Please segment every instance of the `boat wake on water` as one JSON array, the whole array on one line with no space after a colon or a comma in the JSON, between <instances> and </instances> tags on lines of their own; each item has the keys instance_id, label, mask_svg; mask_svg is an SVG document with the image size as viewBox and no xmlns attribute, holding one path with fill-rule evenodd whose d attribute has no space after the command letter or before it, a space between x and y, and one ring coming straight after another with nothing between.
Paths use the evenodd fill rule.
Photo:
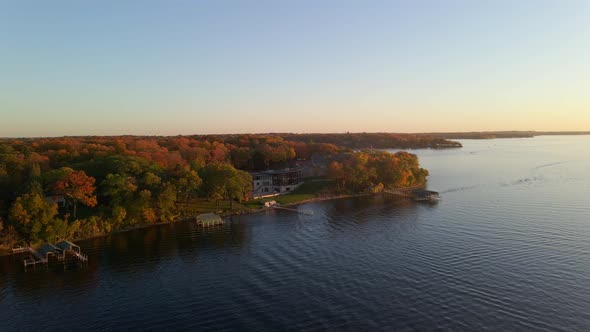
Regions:
<instances>
[{"instance_id":1,"label":"boat wake on water","mask_svg":"<svg viewBox=\"0 0 590 332\"><path fill-rule=\"evenodd\" d=\"M544 168L558 165L566 163L566 161L559 161L561 162L557 162L545 164L534 167L532 170L536 170Z\"/></svg>"},{"instance_id":2,"label":"boat wake on water","mask_svg":"<svg viewBox=\"0 0 590 332\"><path fill-rule=\"evenodd\" d=\"M467 186L455 188L449 189L441 192L441 194L456 192L464 191L476 188L479 185L474 185L470 186Z\"/></svg>"}]
</instances>

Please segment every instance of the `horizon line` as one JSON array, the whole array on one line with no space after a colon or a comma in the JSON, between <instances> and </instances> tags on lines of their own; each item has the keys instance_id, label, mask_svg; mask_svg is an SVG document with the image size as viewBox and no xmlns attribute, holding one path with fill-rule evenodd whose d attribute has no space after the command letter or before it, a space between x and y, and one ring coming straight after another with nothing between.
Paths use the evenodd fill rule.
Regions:
<instances>
[{"instance_id":1,"label":"horizon line","mask_svg":"<svg viewBox=\"0 0 590 332\"><path fill-rule=\"evenodd\" d=\"M557 135L561 134L580 135L590 135L590 130L586 131L574 130L551 130L549 131L545 130L541 131L537 130L487 130L483 131L450 131L418 132L389 132L383 131L367 132L369 131L357 132L348 131L340 132L260 132L238 133L233 133L183 134L164 135L158 134L126 134L104 135L97 134L79 135L45 136L6 136L0 137L0 139L39 139L62 138L104 137L106 138L110 137L114 138L119 137L179 137L202 136L222 136L245 135L322 135L345 134L385 134L408 135L423 135L478 134L518 133L526 133L537 134L540 136L550 134Z\"/></svg>"}]
</instances>

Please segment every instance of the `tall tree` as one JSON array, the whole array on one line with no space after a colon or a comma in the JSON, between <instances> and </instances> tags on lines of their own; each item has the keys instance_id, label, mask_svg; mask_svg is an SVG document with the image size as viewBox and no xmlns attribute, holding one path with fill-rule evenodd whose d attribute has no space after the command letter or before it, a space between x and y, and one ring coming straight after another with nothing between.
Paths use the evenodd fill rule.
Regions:
<instances>
[{"instance_id":1,"label":"tall tree","mask_svg":"<svg viewBox=\"0 0 590 332\"><path fill-rule=\"evenodd\" d=\"M39 193L33 192L34 193L29 193L17 198L9 212L9 219L16 228L24 237L30 241L36 241L42 238L43 232L47 225L52 224L57 213L57 205L50 203L43 198Z\"/></svg>"},{"instance_id":2,"label":"tall tree","mask_svg":"<svg viewBox=\"0 0 590 332\"><path fill-rule=\"evenodd\" d=\"M229 199L233 201L235 199L242 201L252 189L252 179L249 173L237 170L232 165L226 164L209 164L199 171L203 180L203 184L202 188L204 192L209 199L215 199L217 203L222 199Z\"/></svg>"},{"instance_id":3,"label":"tall tree","mask_svg":"<svg viewBox=\"0 0 590 332\"><path fill-rule=\"evenodd\" d=\"M111 206L115 206L119 204L130 197L138 188L134 177L117 174L108 174L105 180L101 184L101 189L102 195L110 198L111 202Z\"/></svg>"},{"instance_id":4,"label":"tall tree","mask_svg":"<svg viewBox=\"0 0 590 332\"><path fill-rule=\"evenodd\" d=\"M160 214L160 218L165 221L171 221L175 218L177 196L176 195L176 191L175 187L171 184L166 183L164 190L159 194L157 200L157 204Z\"/></svg>"},{"instance_id":5,"label":"tall tree","mask_svg":"<svg viewBox=\"0 0 590 332\"><path fill-rule=\"evenodd\" d=\"M338 188L339 189L347 184L346 183L346 174L345 172L342 164L336 161L332 161L329 165L328 167L328 171L327 173L328 177L336 181Z\"/></svg>"},{"instance_id":6,"label":"tall tree","mask_svg":"<svg viewBox=\"0 0 590 332\"><path fill-rule=\"evenodd\" d=\"M95 190L95 179L86 175L85 171L75 171L70 168L62 168L65 174L66 175L56 181L54 185L54 189L56 193L62 195L67 199L72 202L74 209L73 215L75 219L77 216L77 206L78 202L89 207L93 207L97 205L97 199L94 194Z\"/></svg>"},{"instance_id":7,"label":"tall tree","mask_svg":"<svg viewBox=\"0 0 590 332\"><path fill-rule=\"evenodd\" d=\"M235 169L230 171L230 177L226 179L226 190L227 196L230 200L230 208L234 209L233 208L233 201L236 200L241 203L242 201L246 199L251 192L253 187L252 181L252 177L249 173Z\"/></svg>"},{"instance_id":8,"label":"tall tree","mask_svg":"<svg viewBox=\"0 0 590 332\"><path fill-rule=\"evenodd\" d=\"M178 191L179 196L183 198L184 200L188 201L197 190L198 190L202 183L202 180L197 171L192 170L182 171L179 177L175 182L175 185Z\"/></svg>"}]
</instances>

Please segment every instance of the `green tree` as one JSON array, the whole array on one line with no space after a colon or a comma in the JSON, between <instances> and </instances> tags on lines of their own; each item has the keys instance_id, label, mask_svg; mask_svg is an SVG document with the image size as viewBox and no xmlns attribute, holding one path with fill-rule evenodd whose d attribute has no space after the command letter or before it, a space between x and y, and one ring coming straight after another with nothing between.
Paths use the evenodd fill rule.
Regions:
<instances>
[{"instance_id":1,"label":"green tree","mask_svg":"<svg viewBox=\"0 0 590 332\"><path fill-rule=\"evenodd\" d=\"M202 188L207 198L216 200L217 204L223 199L237 200L241 201L246 198L246 197L252 189L252 177L246 172L238 170L228 164L220 163L218 164L210 164L201 169L200 174L203 180Z\"/></svg>"},{"instance_id":2,"label":"green tree","mask_svg":"<svg viewBox=\"0 0 590 332\"><path fill-rule=\"evenodd\" d=\"M146 187L151 190L154 190L160 187L161 183L161 178L157 175L152 172L146 172L143 176L142 181L142 185Z\"/></svg>"},{"instance_id":3,"label":"green tree","mask_svg":"<svg viewBox=\"0 0 590 332\"><path fill-rule=\"evenodd\" d=\"M23 237L30 241L37 241L43 238L47 227L54 224L54 219L58 213L56 204L49 203L38 193L29 193L17 198L9 212L9 219Z\"/></svg>"},{"instance_id":4,"label":"green tree","mask_svg":"<svg viewBox=\"0 0 590 332\"><path fill-rule=\"evenodd\" d=\"M218 201L222 199L226 196L226 190L225 185L227 177L231 171L230 168L232 166L225 164L209 164L199 170L199 176L203 179L202 190L208 200L212 199Z\"/></svg>"},{"instance_id":5,"label":"green tree","mask_svg":"<svg viewBox=\"0 0 590 332\"><path fill-rule=\"evenodd\" d=\"M174 219L176 212L176 204L177 198L176 191L175 187L171 184L165 184L165 189L158 195L157 202L157 206L160 213L160 219L166 221L171 221Z\"/></svg>"},{"instance_id":6,"label":"green tree","mask_svg":"<svg viewBox=\"0 0 590 332\"><path fill-rule=\"evenodd\" d=\"M175 185L178 191L178 195L187 202L191 198L193 194L197 192L202 183L202 180L197 171L192 170L188 170L181 173L180 177L175 181Z\"/></svg>"},{"instance_id":7,"label":"green tree","mask_svg":"<svg viewBox=\"0 0 590 332\"><path fill-rule=\"evenodd\" d=\"M120 229L123 224L127 215L127 211L124 207L120 206L116 206L112 208L111 213L113 219L113 223L115 227L115 228Z\"/></svg>"},{"instance_id":8,"label":"green tree","mask_svg":"<svg viewBox=\"0 0 590 332\"><path fill-rule=\"evenodd\" d=\"M131 198L133 194L138 188L133 177L117 174L108 174L105 180L101 181L101 191L104 196L109 198L112 206L120 205L122 202Z\"/></svg>"},{"instance_id":9,"label":"green tree","mask_svg":"<svg viewBox=\"0 0 590 332\"><path fill-rule=\"evenodd\" d=\"M241 203L242 201L247 199L251 192L253 188L252 177L249 173L235 169L231 171L231 176L227 180L225 185L226 187L227 198L231 199L230 200L230 208L234 209L233 208L233 201L236 200Z\"/></svg>"}]
</instances>

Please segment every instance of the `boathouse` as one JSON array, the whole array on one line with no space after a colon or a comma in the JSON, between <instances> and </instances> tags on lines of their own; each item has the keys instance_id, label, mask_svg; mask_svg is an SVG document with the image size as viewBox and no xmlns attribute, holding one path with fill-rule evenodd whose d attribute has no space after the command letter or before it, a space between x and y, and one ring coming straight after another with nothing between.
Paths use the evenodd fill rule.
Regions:
<instances>
[{"instance_id":1,"label":"boathouse","mask_svg":"<svg viewBox=\"0 0 590 332\"><path fill-rule=\"evenodd\" d=\"M223 224L224 222L223 218L222 218L218 215L214 213L206 213L204 214L200 214L197 218L197 224L201 226L211 226Z\"/></svg>"},{"instance_id":2,"label":"boathouse","mask_svg":"<svg viewBox=\"0 0 590 332\"><path fill-rule=\"evenodd\" d=\"M48 243L41 245L41 247L37 250L37 252L40 259L41 257L47 261L50 255L59 255L61 251L58 247L52 244Z\"/></svg>"},{"instance_id":3,"label":"boathouse","mask_svg":"<svg viewBox=\"0 0 590 332\"><path fill-rule=\"evenodd\" d=\"M56 244L55 246L61 250L63 252L65 252L67 250L71 250L79 254L81 253L81 250L79 246L69 241L65 240Z\"/></svg>"},{"instance_id":4,"label":"boathouse","mask_svg":"<svg viewBox=\"0 0 590 332\"><path fill-rule=\"evenodd\" d=\"M85 263L88 261L88 257L82 253L79 246L69 241L65 240L56 244L46 243L44 244L36 250L31 247L25 247L13 248L13 254L31 254L23 260L25 268L39 264L48 264L51 256L57 257L57 262L61 262L65 264L69 262L78 262Z\"/></svg>"}]
</instances>

